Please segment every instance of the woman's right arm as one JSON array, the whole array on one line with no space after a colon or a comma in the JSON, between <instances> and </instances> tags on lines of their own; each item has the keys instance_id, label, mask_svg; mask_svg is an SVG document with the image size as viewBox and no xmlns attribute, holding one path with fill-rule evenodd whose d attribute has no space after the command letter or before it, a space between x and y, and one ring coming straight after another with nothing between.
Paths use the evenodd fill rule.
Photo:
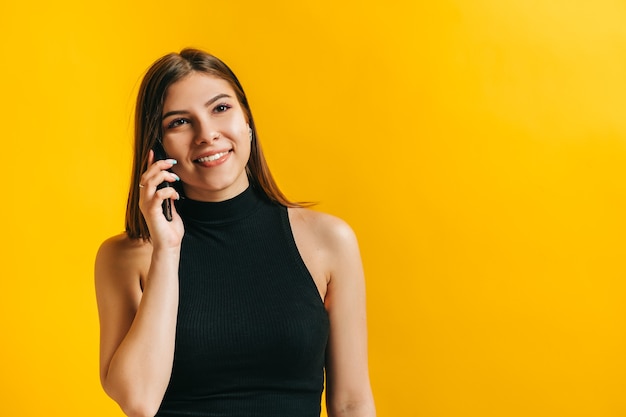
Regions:
<instances>
[{"instance_id":1,"label":"woman's right arm","mask_svg":"<svg viewBox=\"0 0 626 417\"><path fill-rule=\"evenodd\" d=\"M178 300L178 254L154 253L143 292L141 291L138 265L133 265L142 251L137 248L129 250L132 243L113 238L107 241L101 246L96 259L95 276L96 290L100 320L100 376L102 385L107 394L116 401L127 415L132 417L155 416L169 381L172 367Z\"/></svg>"},{"instance_id":2,"label":"woman's right arm","mask_svg":"<svg viewBox=\"0 0 626 417\"><path fill-rule=\"evenodd\" d=\"M168 174L163 172L163 160L150 168L141 180L144 185L140 205L152 234L152 244L140 240L132 240L124 235L112 238L103 243L96 258L95 281L100 323L100 372L101 382L106 393L117 402L127 415L133 417L153 416L157 412L170 379L173 361L178 301L178 268L183 227L180 218L174 211L174 222L167 222L162 215L160 205L165 194L174 196L173 188L167 188L157 193L155 188ZM141 277L147 269L147 276L141 289Z\"/></svg>"}]
</instances>

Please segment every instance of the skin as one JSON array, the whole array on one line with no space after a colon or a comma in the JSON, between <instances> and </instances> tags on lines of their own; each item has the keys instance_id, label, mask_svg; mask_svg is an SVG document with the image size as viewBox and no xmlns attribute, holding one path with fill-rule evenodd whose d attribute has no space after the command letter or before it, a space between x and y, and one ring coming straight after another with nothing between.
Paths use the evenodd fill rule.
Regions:
<instances>
[{"instance_id":1,"label":"skin","mask_svg":"<svg viewBox=\"0 0 626 417\"><path fill-rule=\"evenodd\" d=\"M178 268L180 245L184 231L182 221L174 209L172 222L167 222L162 214L161 204L164 199L179 197L172 187L157 190L156 186L163 181L175 182L177 178L166 171L171 168L180 178L187 197L202 201L222 201L236 196L249 186L245 168L250 152L250 140L247 121L231 87L223 80L202 73L194 73L170 86L164 105L163 143L170 160L154 162L151 155L150 166L141 179L140 207L151 233L151 241L132 240L125 234L112 237L103 243L96 258L95 281L101 328L100 355L100 375L103 388L121 407L128 416L152 416L157 412L171 375L178 302ZM364 279L358 245L354 234L348 225L336 217L302 208L289 208L289 217L298 249L313 278L330 317L330 335L327 353L327 408L329 417L373 417L375 412L368 374ZM217 160L200 162L197 158L216 155Z\"/></svg>"}]
</instances>

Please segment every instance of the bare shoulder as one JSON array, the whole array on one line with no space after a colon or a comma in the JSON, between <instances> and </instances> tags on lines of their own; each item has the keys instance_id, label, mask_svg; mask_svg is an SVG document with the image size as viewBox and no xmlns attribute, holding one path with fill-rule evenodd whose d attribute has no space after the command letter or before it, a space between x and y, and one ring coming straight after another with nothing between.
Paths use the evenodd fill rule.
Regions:
<instances>
[{"instance_id":1,"label":"bare shoulder","mask_svg":"<svg viewBox=\"0 0 626 417\"><path fill-rule=\"evenodd\" d=\"M152 246L149 241L145 241L141 239L130 239L126 233L122 233L105 240L101 245L97 254L95 267L96 279L125 279L129 277L144 278L149 267L152 250Z\"/></svg>"},{"instance_id":2,"label":"bare shoulder","mask_svg":"<svg viewBox=\"0 0 626 417\"><path fill-rule=\"evenodd\" d=\"M336 277L345 266L352 263L356 264L360 263L360 257L357 239L353 230L345 221L335 216L305 208L289 209L292 228L299 248L303 254L310 268L315 270L322 266L326 282L330 282L332 277Z\"/></svg>"},{"instance_id":3,"label":"bare shoulder","mask_svg":"<svg viewBox=\"0 0 626 417\"><path fill-rule=\"evenodd\" d=\"M351 227L343 220L335 216L326 213L320 212L305 208L294 208L290 209L290 219L293 225L300 227L315 235L317 238L321 239L327 244L332 246L350 244L356 243L356 237Z\"/></svg>"}]
</instances>

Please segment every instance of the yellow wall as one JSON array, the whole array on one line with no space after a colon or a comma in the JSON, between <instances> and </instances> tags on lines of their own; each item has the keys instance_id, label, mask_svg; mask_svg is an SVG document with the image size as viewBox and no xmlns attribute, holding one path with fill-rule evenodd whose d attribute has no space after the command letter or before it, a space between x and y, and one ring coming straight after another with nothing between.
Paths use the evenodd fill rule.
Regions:
<instances>
[{"instance_id":1,"label":"yellow wall","mask_svg":"<svg viewBox=\"0 0 626 417\"><path fill-rule=\"evenodd\" d=\"M230 63L247 88L271 166L284 190L293 198L320 201L319 208L347 219L359 235L367 274L372 382L380 416L537 416L626 416L626 214L626 5L620 1L453 0L419 1L221 2L109 1L4 2L0 14L0 99L3 185L0 211L3 233L0 291L0 416L120 416L117 406L102 393L97 378L97 318L92 279L93 256L101 240L121 231L129 169L132 104L140 73L159 55L188 45L206 48Z\"/></svg>"}]
</instances>

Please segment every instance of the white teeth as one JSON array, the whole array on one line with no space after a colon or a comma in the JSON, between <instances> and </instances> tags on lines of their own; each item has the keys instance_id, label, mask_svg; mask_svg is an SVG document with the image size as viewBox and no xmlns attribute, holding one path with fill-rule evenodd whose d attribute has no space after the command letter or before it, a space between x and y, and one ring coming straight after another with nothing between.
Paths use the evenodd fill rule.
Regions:
<instances>
[{"instance_id":1,"label":"white teeth","mask_svg":"<svg viewBox=\"0 0 626 417\"><path fill-rule=\"evenodd\" d=\"M222 152L220 153L219 153L208 156L201 158L198 159L199 162L207 162L214 161L220 158L228 153L229 152Z\"/></svg>"}]
</instances>

